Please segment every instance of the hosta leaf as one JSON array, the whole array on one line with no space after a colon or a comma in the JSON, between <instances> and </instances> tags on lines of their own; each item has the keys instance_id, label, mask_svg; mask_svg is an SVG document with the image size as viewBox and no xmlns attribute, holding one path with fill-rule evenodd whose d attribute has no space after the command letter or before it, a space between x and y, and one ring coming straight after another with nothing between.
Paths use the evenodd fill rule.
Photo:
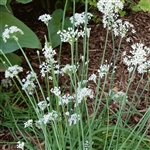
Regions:
<instances>
[{"instance_id":1,"label":"hosta leaf","mask_svg":"<svg viewBox=\"0 0 150 150\"><path fill-rule=\"evenodd\" d=\"M11 6L8 4L7 5L0 5L0 10L2 12L10 13L13 14L12 9L11 9ZM1 18L0 18L1 19ZM1 21L1 20L0 21Z\"/></svg>"},{"instance_id":2,"label":"hosta leaf","mask_svg":"<svg viewBox=\"0 0 150 150\"><path fill-rule=\"evenodd\" d=\"M7 4L7 0L0 0L0 5L6 5Z\"/></svg>"},{"instance_id":3,"label":"hosta leaf","mask_svg":"<svg viewBox=\"0 0 150 150\"><path fill-rule=\"evenodd\" d=\"M2 49L5 54L8 53L12 52L18 49L19 49L19 48L15 41L13 40L8 40L7 43L4 43L3 39L2 41L2 32L4 31L5 27L5 25L12 26L16 26L21 29L24 33L23 35L19 35L17 36L19 40L17 41L20 43L21 47L34 48L42 49L41 48L41 44L38 38L34 32L22 22L18 19L12 15L7 13L1 12L0 13L1 18L0 25L0 49Z\"/></svg>"},{"instance_id":4,"label":"hosta leaf","mask_svg":"<svg viewBox=\"0 0 150 150\"><path fill-rule=\"evenodd\" d=\"M22 59L17 55L13 53L10 53L6 54L6 56L12 65L17 65L15 64L20 65L21 65L22 61ZM6 69L5 66L3 65L4 64L0 62L0 72L6 71L4 70ZM9 66L9 65L3 55L0 55L1 60L5 61L8 66Z\"/></svg>"},{"instance_id":5,"label":"hosta leaf","mask_svg":"<svg viewBox=\"0 0 150 150\"><path fill-rule=\"evenodd\" d=\"M62 29L62 24L63 14L63 10L59 9L58 9L54 11L52 15L52 18L49 24L49 29L51 37L51 43L53 48L58 46L61 42L60 37L57 33L58 31ZM64 29L68 29L66 28L71 27L71 24L69 18L65 18L64 23Z\"/></svg>"}]
</instances>

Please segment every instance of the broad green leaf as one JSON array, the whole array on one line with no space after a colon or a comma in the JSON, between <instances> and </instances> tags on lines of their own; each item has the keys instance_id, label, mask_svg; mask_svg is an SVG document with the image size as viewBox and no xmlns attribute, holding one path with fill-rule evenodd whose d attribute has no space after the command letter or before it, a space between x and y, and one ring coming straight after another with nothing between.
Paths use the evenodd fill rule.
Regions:
<instances>
[{"instance_id":1,"label":"broad green leaf","mask_svg":"<svg viewBox=\"0 0 150 150\"><path fill-rule=\"evenodd\" d=\"M8 3L7 5L0 5L0 11L3 12L9 13L13 14L11 7ZM1 18L0 17L0 19L1 19Z\"/></svg>"},{"instance_id":2,"label":"broad green leaf","mask_svg":"<svg viewBox=\"0 0 150 150\"><path fill-rule=\"evenodd\" d=\"M17 55L13 53L10 53L6 54L6 56L9 60L12 65L16 65L16 64L20 66L22 62L22 59ZM5 66L3 65L4 64L0 62L0 72L6 71L4 70L6 69ZM7 65L9 65L3 55L0 55L0 58L4 61L5 61Z\"/></svg>"},{"instance_id":3,"label":"broad green leaf","mask_svg":"<svg viewBox=\"0 0 150 150\"><path fill-rule=\"evenodd\" d=\"M141 11L141 8L137 5L135 6L134 7L133 5L132 10L136 12Z\"/></svg>"},{"instance_id":4,"label":"broad green leaf","mask_svg":"<svg viewBox=\"0 0 150 150\"><path fill-rule=\"evenodd\" d=\"M7 4L7 0L0 0L0 5L6 5Z\"/></svg>"},{"instance_id":5,"label":"broad green leaf","mask_svg":"<svg viewBox=\"0 0 150 150\"><path fill-rule=\"evenodd\" d=\"M60 37L57 33L58 31L62 29L62 24L63 14L63 10L59 9L58 9L54 11L52 15L52 18L49 24L49 29L51 37L51 43L53 48L58 46L58 44L59 46L61 42ZM68 29L66 28L71 27L71 24L69 18L65 18L64 23L64 29Z\"/></svg>"},{"instance_id":6,"label":"broad green leaf","mask_svg":"<svg viewBox=\"0 0 150 150\"><path fill-rule=\"evenodd\" d=\"M16 1L21 3L26 4L30 2L32 2L32 0L16 0Z\"/></svg>"},{"instance_id":7,"label":"broad green leaf","mask_svg":"<svg viewBox=\"0 0 150 150\"><path fill-rule=\"evenodd\" d=\"M8 40L7 43L4 43L3 39L2 41L2 34L5 28L5 25L12 26L16 26L21 29L24 33L23 35L19 35L17 36L19 40L17 41L20 43L21 47L32 48L36 48L41 49L41 44L38 38L34 32L22 22L18 19L12 15L7 13L1 12L0 13L1 18L0 25L0 49L2 49L5 54L8 53L12 52L18 49L19 49L19 48L15 41L11 39Z\"/></svg>"},{"instance_id":8,"label":"broad green leaf","mask_svg":"<svg viewBox=\"0 0 150 150\"><path fill-rule=\"evenodd\" d=\"M149 11L150 13L150 1L148 0L140 0L139 4L138 5L142 10L146 12L147 11Z\"/></svg>"}]
</instances>

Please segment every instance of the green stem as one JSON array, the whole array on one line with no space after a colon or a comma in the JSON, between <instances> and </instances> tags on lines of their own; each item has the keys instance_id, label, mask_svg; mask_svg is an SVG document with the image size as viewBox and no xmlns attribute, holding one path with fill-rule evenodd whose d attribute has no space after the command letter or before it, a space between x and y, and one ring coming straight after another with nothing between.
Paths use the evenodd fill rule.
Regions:
<instances>
[{"instance_id":1,"label":"green stem","mask_svg":"<svg viewBox=\"0 0 150 150\"><path fill-rule=\"evenodd\" d=\"M16 41L21 51L24 56L26 61L29 66L29 67L33 73L34 71L25 53L18 41ZM45 98L45 96L42 88L36 76L35 78L37 83L40 89L41 93L43 97L44 100Z\"/></svg>"}]
</instances>

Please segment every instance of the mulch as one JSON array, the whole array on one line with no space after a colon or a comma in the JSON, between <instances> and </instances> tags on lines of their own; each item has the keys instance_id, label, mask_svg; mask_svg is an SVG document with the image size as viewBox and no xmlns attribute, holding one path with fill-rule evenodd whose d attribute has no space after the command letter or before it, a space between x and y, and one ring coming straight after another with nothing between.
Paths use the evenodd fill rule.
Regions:
<instances>
[{"instance_id":1,"label":"mulch","mask_svg":"<svg viewBox=\"0 0 150 150\"><path fill-rule=\"evenodd\" d=\"M128 80L128 76L127 67L123 64L121 54L124 50L128 52L131 50L131 45L135 43L143 43L145 46L150 47L150 13L144 12L139 12L135 13L133 12L121 19L128 21L133 24L136 31L136 34L132 37L131 42L128 43L124 40L123 40L120 48L121 52L117 59L115 75L113 88L117 89L117 91L126 91ZM43 14L49 11L42 9L40 4L37 0L36 2L32 1L34 2L24 5L14 2L12 4L12 8L15 16L21 20L34 31L40 40L43 46L44 42L44 37L47 33L46 26L42 22L38 21L38 17ZM91 28L91 32L89 48L89 74L96 73L100 66L101 61L104 48L106 32L106 29L103 28L103 24L101 22L99 23L90 22L88 26ZM145 97L141 98L137 104L138 97L143 90L144 86L148 80L148 76L146 73L140 84L138 83L141 78L141 74L140 76L137 72L132 79L132 83L128 91L129 95L129 101L133 94L134 94L138 84L140 85L137 91L136 90L136 95L133 102L131 103L136 104L136 108L143 114L147 111L146 110L150 105L150 91L146 89L145 93L146 99ZM28 57L35 71L35 72L39 74L39 66L37 54L35 49L31 49L23 48ZM65 64L70 63L70 46L67 44L63 44L61 58L61 64ZM113 56L112 48L111 35L109 35L108 41L108 45L106 49L106 53L105 58L108 62L112 62ZM8 130L4 134L4 131L0 131L0 139L4 141L9 141L13 140ZM19 54L23 61L21 66L24 68L24 72L27 72L29 68L28 68L26 63L21 53L18 51L15 53ZM136 123L140 120L140 116L133 115L132 119L132 123ZM81 56L83 52L82 43L82 39L79 42L79 56ZM0 145L0 149L7 150L11 150L9 149L15 150L14 145L13 148L9 146L5 147L5 146L1 147ZM117 50L118 46L119 38L115 38L115 45ZM95 84L90 82L90 86L95 90ZM108 81L105 92L108 93L109 81ZM4 73L0 73L0 79L4 78ZM102 13L96 12L99 17L102 17ZM64 79L60 80L60 84L63 83ZM59 47L55 48L58 53ZM114 106L119 107L118 104ZM147 125L150 123L148 120ZM149 132L148 134L150 134L150 130ZM24 77L24 75L21 76Z\"/></svg>"}]
</instances>

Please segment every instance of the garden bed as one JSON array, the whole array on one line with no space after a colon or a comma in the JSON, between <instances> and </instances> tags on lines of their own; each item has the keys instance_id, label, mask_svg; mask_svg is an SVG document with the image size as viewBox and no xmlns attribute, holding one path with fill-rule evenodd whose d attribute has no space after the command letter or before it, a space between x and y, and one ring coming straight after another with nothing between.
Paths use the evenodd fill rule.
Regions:
<instances>
[{"instance_id":1,"label":"garden bed","mask_svg":"<svg viewBox=\"0 0 150 150\"><path fill-rule=\"evenodd\" d=\"M133 35L130 42L126 42L124 38L120 47L120 51L117 59L115 72L114 83L111 88L116 92L120 91L125 92L127 87L128 79L128 73L126 65L123 63L122 52L126 51L128 54L131 49L131 45L135 43L143 43L145 46L150 47L150 13L144 12L132 12L125 16L120 19L127 21L133 24L136 31L136 34ZM47 29L45 25L37 19L39 16L45 13L52 13L45 10L41 8L40 3L34 0L33 2L25 5L17 3L12 3L12 8L15 16L21 20L36 33L43 46L45 41L44 39L44 35L47 35ZM87 26L91 28L91 32L89 44L89 69L88 76L94 73L96 73L100 66L105 44L106 36L106 30L103 26L102 22L96 23L92 21ZM150 106L150 89L146 88L143 92L144 85L145 86L149 79L149 74L145 73L141 81L141 74L135 73L132 78L132 82L128 90L128 101L134 105L135 105L140 114L144 114ZM35 72L38 74L40 73L37 53L36 49L32 49L24 48L24 50ZM71 58L70 45L66 43L62 43L61 64L65 65L71 63ZM109 64L113 61L112 42L111 33L108 37L108 42L106 50L105 59ZM9 131L2 130L0 133L0 141L12 142L14 139ZM21 78L25 77L26 73L29 69L27 63L19 50L15 53L19 54L22 59L22 66L24 71L21 74ZM129 125L138 124L141 118L142 117L141 116L133 113L129 121ZM81 61L83 53L83 49L82 45L84 40L80 39L78 45L79 43L79 61ZM119 103L110 103L109 107L110 107L113 112L117 111L121 107ZM94 112L93 111L93 101L88 98L87 103L89 103L89 115L92 116ZM69 87L69 77L65 76L61 78L59 80L60 87L64 82L64 80ZM15 146L7 146L1 145L0 149L7 150L16 150ZM109 92L110 84L111 80L107 80L105 91L106 98ZM90 86L93 91L97 92L95 83L89 82L88 86ZM115 40L115 48L118 49L119 38L117 37ZM102 14L96 10L95 14L102 18ZM150 125L150 117L145 125L145 128ZM42 84L40 85L45 86L42 78L39 78L39 80ZM4 79L4 73L0 73L0 79ZM127 111L131 111L133 110L128 110L129 106L128 105L123 108ZM109 121L112 123L116 124L116 119ZM140 100L138 98L142 92L144 93ZM59 53L59 46L54 49ZM44 60L44 57L42 56L42 52L40 52L41 56L41 60ZM147 135L150 135L150 129L147 130ZM122 117L126 118L126 113ZM102 105L99 109L100 112ZM110 79L109 75L107 79ZM129 37L131 34L129 32ZM56 54L56 59L58 56Z\"/></svg>"}]
</instances>

